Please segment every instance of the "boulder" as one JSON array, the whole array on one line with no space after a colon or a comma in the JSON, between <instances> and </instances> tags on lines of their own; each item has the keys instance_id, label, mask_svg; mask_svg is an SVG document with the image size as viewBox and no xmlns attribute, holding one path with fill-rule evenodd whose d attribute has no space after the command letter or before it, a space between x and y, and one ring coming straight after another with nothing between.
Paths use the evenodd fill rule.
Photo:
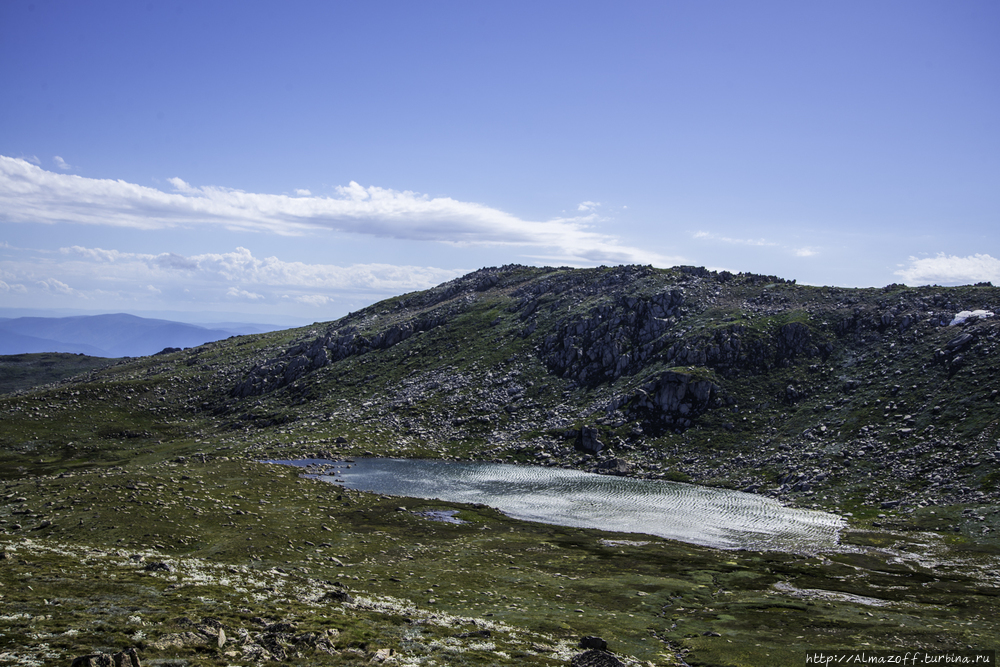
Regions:
<instances>
[{"instance_id":1,"label":"boulder","mask_svg":"<svg viewBox=\"0 0 1000 667\"><path fill-rule=\"evenodd\" d=\"M584 636L579 643L580 648L605 650L607 647L607 642L600 637L596 636Z\"/></svg>"},{"instance_id":2,"label":"boulder","mask_svg":"<svg viewBox=\"0 0 1000 667\"><path fill-rule=\"evenodd\" d=\"M966 332L948 341L945 345L945 349L950 351L959 349L965 346L974 340L973 334Z\"/></svg>"},{"instance_id":3,"label":"boulder","mask_svg":"<svg viewBox=\"0 0 1000 667\"><path fill-rule=\"evenodd\" d=\"M619 660L612 654L602 650L596 649L592 649L574 656L571 661L571 667L625 667L625 664Z\"/></svg>"},{"instance_id":4,"label":"boulder","mask_svg":"<svg viewBox=\"0 0 1000 667\"><path fill-rule=\"evenodd\" d=\"M162 562L151 562L146 565L143 569L146 571L155 572L160 571L170 573L172 570L168 563Z\"/></svg>"},{"instance_id":5,"label":"boulder","mask_svg":"<svg viewBox=\"0 0 1000 667\"><path fill-rule=\"evenodd\" d=\"M333 590L326 593L323 598L324 601L339 602L348 604L353 603L353 599L346 590Z\"/></svg>"},{"instance_id":6,"label":"boulder","mask_svg":"<svg viewBox=\"0 0 1000 667\"><path fill-rule=\"evenodd\" d=\"M597 467L601 472L617 475L626 475L632 471L632 466L626 460L619 458L613 458L599 464Z\"/></svg>"},{"instance_id":7,"label":"boulder","mask_svg":"<svg viewBox=\"0 0 1000 667\"><path fill-rule=\"evenodd\" d=\"M599 453L605 446L598 437L599 433L596 428L584 426L581 430L580 448L584 451L590 453Z\"/></svg>"},{"instance_id":8,"label":"boulder","mask_svg":"<svg viewBox=\"0 0 1000 667\"><path fill-rule=\"evenodd\" d=\"M138 653L134 647L127 650L112 654L92 654L78 657L73 660L72 667L140 667L140 663Z\"/></svg>"}]
</instances>

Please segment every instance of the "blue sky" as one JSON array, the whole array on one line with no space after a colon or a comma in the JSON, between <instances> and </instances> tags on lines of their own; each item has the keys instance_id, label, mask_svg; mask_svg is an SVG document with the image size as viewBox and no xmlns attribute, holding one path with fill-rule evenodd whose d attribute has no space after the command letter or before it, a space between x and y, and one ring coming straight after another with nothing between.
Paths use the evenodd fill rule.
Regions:
<instances>
[{"instance_id":1,"label":"blue sky","mask_svg":"<svg viewBox=\"0 0 1000 667\"><path fill-rule=\"evenodd\" d=\"M8 2L0 7L0 307L143 313L187 313L189 320L227 314L248 320L323 321L393 294L422 289L483 266L513 263L582 266L627 263L686 265L774 274L811 284L874 286L895 282L957 284L1000 278L1000 5L995 2L369 2Z\"/></svg>"}]
</instances>

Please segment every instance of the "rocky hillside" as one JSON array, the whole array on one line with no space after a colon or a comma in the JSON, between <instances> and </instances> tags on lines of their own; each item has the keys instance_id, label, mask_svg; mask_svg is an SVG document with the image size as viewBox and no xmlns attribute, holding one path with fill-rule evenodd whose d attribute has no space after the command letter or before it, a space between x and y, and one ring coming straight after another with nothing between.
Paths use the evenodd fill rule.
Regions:
<instances>
[{"instance_id":1,"label":"rocky hillside","mask_svg":"<svg viewBox=\"0 0 1000 667\"><path fill-rule=\"evenodd\" d=\"M392 298L337 320L122 361L71 379L0 397L0 597L11 611L0 620L0 649L31 665L73 654L81 644L120 651L134 644L159 660L180 656L194 664L294 654L318 664L371 664L391 648L411 664L430 664L446 650L451 664L565 664L581 636L602 633L635 664L799 664L807 647L968 648L996 635L996 556L1000 551L1000 416L997 379L1000 290L987 286L858 289L804 286L772 276L632 266L580 270L509 266L483 269L433 289ZM719 552L665 541L518 522L481 507L459 507L466 525L430 528L420 512L452 505L344 492L256 462L266 459L367 455L514 461L737 488L839 513L850 521L842 554L805 555ZM329 607L334 584L346 584L364 605ZM101 588L112 573L128 595ZM291 575L297 583L286 595L278 583ZM180 571L148 570L142 558ZM194 597L173 593L181 586L199 587ZM299 627L277 638L276 623Z\"/></svg>"},{"instance_id":2,"label":"rocky hillside","mask_svg":"<svg viewBox=\"0 0 1000 667\"><path fill-rule=\"evenodd\" d=\"M229 426L255 432L280 424L333 424L369 449L550 462L645 476L695 480L784 495L815 494L829 489L861 502L955 502L976 500L996 492L997 408L997 319L977 316L953 323L961 311L997 311L999 291L991 286L854 289L803 286L772 276L717 273L694 267L661 270L636 266L580 270L507 267L480 270L434 289L391 299L336 321L295 332L293 340L271 339L235 364L226 364L204 406ZM890 464L897 472L892 479L867 480L867 475ZM861 476L865 492L852 488Z\"/></svg>"},{"instance_id":3,"label":"rocky hillside","mask_svg":"<svg viewBox=\"0 0 1000 667\"><path fill-rule=\"evenodd\" d=\"M998 483L997 336L1000 320L986 316L955 320L962 311L998 311L1000 290L991 286L849 289L804 286L769 275L718 273L692 266L661 270L639 265L579 270L509 266L483 269L430 290L389 299L335 321L310 327L219 341L187 351L130 361L95 374L76 391L127 397L131 421L149 422L138 434L164 428L163 414L196 416L207 429L242 433L252 455L314 449L347 451L536 461L640 476L699 481L807 500L828 496L824 505L978 501L995 497ZM64 391L49 394L53 411ZM891 478L877 472L892 465ZM14 413L26 404L8 403Z\"/></svg>"},{"instance_id":4,"label":"rocky hillside","mask_svg":"<svg viewBox=\"0 0 1000 667\"><path fill-rule=\"evenodd\" d=\"M219 341L190 350L123 363L93 377L83 393L124 391L131 407L145 408L152 434L163 411L205 419L206 428L243 433L253 455L306 448L347 451L536 461L640 476L699 481L807 500L827 494L826 504L969 502L995 497L998 483L997 336L1000 320L986 316L955 320L962 311L998 311L1000 290L991 286L854 289L804 286L769 275L718 273L691 266L664 270L637 266L579 270L509 266L483 269L430 290L396 297L334 321L305 328ZM890 478L876 473L888 466L896 471Z\"/></svg>"}]
</instances>

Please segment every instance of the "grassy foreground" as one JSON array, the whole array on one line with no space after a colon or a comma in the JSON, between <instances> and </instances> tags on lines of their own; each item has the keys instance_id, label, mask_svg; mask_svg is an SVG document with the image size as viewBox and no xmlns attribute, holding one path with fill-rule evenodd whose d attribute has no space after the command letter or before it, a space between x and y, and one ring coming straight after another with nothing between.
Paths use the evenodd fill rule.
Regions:
<instances>
[{"instance_id":1,"label":"grassy foreground","mask_svg":"<svg viewBox=\"0 0 1000 667\"><path fill-rule=\"evenodd\" d=\"M962 552L929 533L847 532L844 542L866 548L815 556L714 550L649 537L555 527L512 520L490 509L371 495L300 477L294 469L233 458L210 456L150 464L126 465L5 483L2 514L8 531L0 539L4 557L0 562L0 662L8 664L67 664L74 655L138 646L146 664L231 665L281 657L299 664L365 664L383 659L413 665L567 664L581 636L600 634L617 654L653 665L801 665L808 648L984 649L1000 635L997 583L974 551ZM442 507L459 510L462 525L433 522L417 512Z\"/></svg>"}]
</instances>

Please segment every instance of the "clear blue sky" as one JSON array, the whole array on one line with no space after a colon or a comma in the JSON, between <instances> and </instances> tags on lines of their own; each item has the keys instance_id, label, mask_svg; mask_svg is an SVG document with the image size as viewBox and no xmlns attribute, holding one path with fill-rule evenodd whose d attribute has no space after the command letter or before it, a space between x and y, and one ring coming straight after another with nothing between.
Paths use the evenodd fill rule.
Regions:
<instances>
[{"instance_id":1,"label":"clear blue sky","mask_svg":"<svg viewBox=\"0 0 1000 667\"><path fill-rule=\"evenodd\" d=\"M584 266L625 263L684 264L775 274L805 283L859 286L1000 280L1000 2L833 2L61 2L6 0L0 12L0 307L75 308L90 311L228 313L250 319L327 320L392 294L428 287L481 266L515 263Z\"/></svg>"}]
</instances>

